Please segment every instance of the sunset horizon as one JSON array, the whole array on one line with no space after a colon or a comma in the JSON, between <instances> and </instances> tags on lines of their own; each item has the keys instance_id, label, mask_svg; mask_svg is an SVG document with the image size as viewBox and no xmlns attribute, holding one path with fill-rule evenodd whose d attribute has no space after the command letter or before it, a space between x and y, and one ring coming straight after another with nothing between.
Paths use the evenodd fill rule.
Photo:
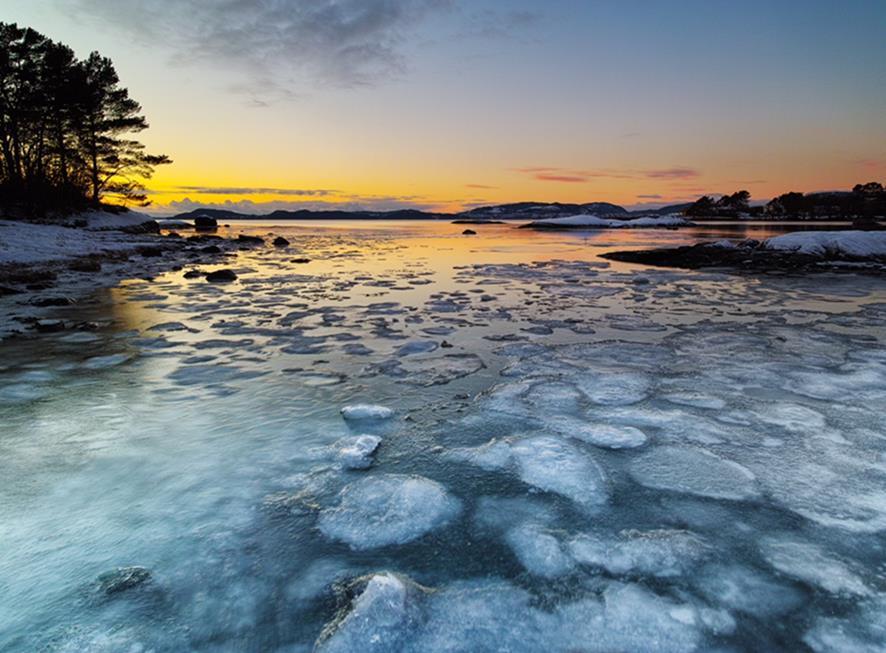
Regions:
<instances>
[{"instance_id":1,"label":"sunset horizon","mask_svg":"<svg viewBox=\"0 0 886 653\"><path fill-rule=\"evenodd\" d=\"M147 189L153 213L173 214L204 206L251 212L318 207L387 210L405 208L452 212L485 205L524 201L583 203L610 202L634 209L681 203L746 189L760 203L789 191L844 190L886 176L886 137L880 121L886 109L881 30L886 10L880 2L807 3L800 12L794 3L744 3L730 7L694 2L675 8L639 1L631 12L599 4L485 2L468 6L446 0L346 3L288 12L273 2L262 2L251 14L232 5L210 9L189 2L118 3L112 12L99 0L41 3L13 0L5 6L5 18L39 30L72 46L80 57L94 49L111 58L149 118L146 146L169 154L175 163L159 169Z\"/></svg>"}]
</instances>

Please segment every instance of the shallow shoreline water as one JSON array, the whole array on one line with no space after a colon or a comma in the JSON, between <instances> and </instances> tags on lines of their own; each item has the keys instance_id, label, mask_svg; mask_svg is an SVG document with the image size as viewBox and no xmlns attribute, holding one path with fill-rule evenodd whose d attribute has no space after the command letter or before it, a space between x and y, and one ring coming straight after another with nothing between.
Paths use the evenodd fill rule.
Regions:
<instances>
[{"instance_id":1,"label":"shallow shoreline water","mask_svg":"<svg viewBox=\"0 0 886 653\"><path fill-rule=\"evenodd\" d=\"M457 224L232 225L230 233L284 234L291 247L247 249L225 262L240 278L222 286L181 277L185 270L122 283L75 307L52 309L60 320L73 311L100 328L0 343L0 503L0 649L14 651L303 651L318 645L323 650L501 650L626 650L824 650L882 645L884 486L883 404L886 396L886 290L880 280L851 275L741 277L605 262L598 252L679 244L736 233L730 226L666 232L527 233L506 225L482 225L477 236L462 236ZM367 469L353 469L352 437L365 433L382 439ZM387 406L394 415L380 419L339 410L355 403ZM150 574L129 573L111 594L104 574L136 565ZM744 235L775 235L777 227L741 225Z\"/></svg>"}]
</instances>

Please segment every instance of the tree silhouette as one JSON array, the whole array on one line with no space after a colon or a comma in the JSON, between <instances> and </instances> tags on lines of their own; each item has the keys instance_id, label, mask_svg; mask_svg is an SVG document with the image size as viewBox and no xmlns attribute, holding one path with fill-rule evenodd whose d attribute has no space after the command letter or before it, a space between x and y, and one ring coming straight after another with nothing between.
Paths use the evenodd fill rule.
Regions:
<instances>
[{"instance_id":1,"label":"tree silhouette","mask_svg":"<svg viewBox=\"0 0 886 653\"><path fill-rule=\"evenodd\" d=\"M172 162L166 155L150 155L134 136L148 127L140 105L123 88L111 60L94 52L81 62L69 47L53 41L34 30L0 22L0 205L17 206L36 213L52 209L72 210L90 205L98 208L106 199L121 204L146 204L143 181L150 178L156 166Z\"/></svg>"}]
</instances>

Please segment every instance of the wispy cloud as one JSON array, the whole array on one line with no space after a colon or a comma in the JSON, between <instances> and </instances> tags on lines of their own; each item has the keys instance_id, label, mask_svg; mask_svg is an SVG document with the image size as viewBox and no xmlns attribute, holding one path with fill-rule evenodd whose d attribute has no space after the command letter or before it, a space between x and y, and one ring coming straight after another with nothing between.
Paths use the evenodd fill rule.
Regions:
<instances>
[{"instance_id":1,"label":"wispy cloud","mask_svg":"<svg viewBox=\"0 0 886 653\"><path fill-rule=\"evenodd\" d=\"M685 179L698 177L700 174L697 170L685 167L672 167L672 168L643 171L646 177L654 179Z\"/></svg>"},{"instance_id":2,"label":"wispy cloud","mask_svg":"<svg viewBox=\"0 0 886 653\"><path fill-rule=\"evenodd\" d=\"M340 191L325 189L301 189L254 187L232 187L200 186L179 186L164 192L169 193L191 193L205 195L272 195L310 197L325 197L340 194Z\"/></svg>"},{"instance_id":3,"label":"wispy cloud","mask_svg":"<svg viewBox=\"0 0 886 653\"><path fill-rule=\"evenodd\" d=\"M530 176L536 180L543 181L578 183L584 183L596 179L652 179L675 180L690 179L699 177L701 173L693 168L683 167L675 167L664 169L608 169L588 170L551 167L535 167L527 167L515 168L514 171Z\"/></svg>"},{"instance_id":4,"label":"wispy cloud","mask_svg":"<svg viewBox=\"0 0 886 653\"><path fill-rule=\"evenodd\" d=\"M488 185L475 183L469 183L464 186L468 188L484 190L497 189L497 186Z\"/></svg>"},{"instance_id":5,"label":"wispy cloud","mask_svg":"<svg viewBox=\"0 0 886 653\"><path fill-rule=\"evenodd\" d=\"M74 4L79 14L108 22L129 35L156 46L161 43L172 49L176 60L185 63L196 61L208 62L239 71L245 81L232 82L231 89L257 96L255 102L259 106L268 100L258 95L259 88L291 94L294 81L307 79L324 84L349 87L370 84L405 71L407 64L402 48L418 25L431 14L445 10L453 5L453 0L255 0L251 2L236 0L69 0L63 3L67 10Z\"/></svg>"},{"instance_id":6,"label":"wispy cloud","mask_svg":"<svg viewBox=\"0 0 886 653\"><path fill-rule=\"evenodd\" d=\"M588 177L579 175L568 175L545 173L538 173L534 175L535 180L544 181L572 183L585 183L590 180Z\"/></svg>"}]
</instances>

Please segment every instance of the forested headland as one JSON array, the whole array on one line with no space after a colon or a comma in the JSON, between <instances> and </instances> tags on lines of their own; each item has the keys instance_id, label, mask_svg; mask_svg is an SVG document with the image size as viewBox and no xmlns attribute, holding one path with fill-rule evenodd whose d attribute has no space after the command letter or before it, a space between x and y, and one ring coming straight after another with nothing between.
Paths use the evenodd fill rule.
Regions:
<instances>
[{"instance_id":1,"label":"forested headland","mask_svg":"<svg viewBox=\"0 0 886 653\"><path fill-rule=\"evenodd\" d=\"M99 207L106 203L121 206L147 204L143 182L150 178L155 167L172 162L167 155L149 154L135 136L149 127L140 105L121 84L112 61L95 51L84 59L78 59L72 49L33 30L0 22L0 214L13 212L21 216L41 215L50 212L67 212Z\"/></svg>"}]
</instances>

